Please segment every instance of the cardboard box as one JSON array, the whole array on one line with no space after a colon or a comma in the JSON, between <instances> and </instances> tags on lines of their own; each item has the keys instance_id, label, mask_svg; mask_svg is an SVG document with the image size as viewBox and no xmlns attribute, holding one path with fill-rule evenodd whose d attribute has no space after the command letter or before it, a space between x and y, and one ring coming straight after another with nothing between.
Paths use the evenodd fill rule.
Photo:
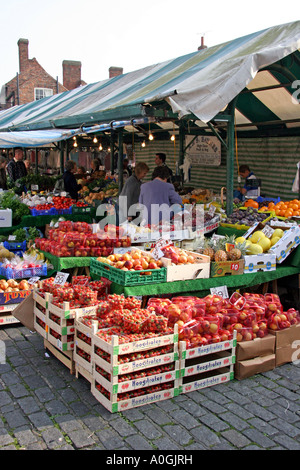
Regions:
<instances>
[{"instance_id":1,"label":"cardboard box","mask_svg":"<svg viewBox=\"0 0 300 470\"><path fill-rule=\"evenodd\" d=\"M234 379L241 380L252 376L258 374L272 370L276 367L276 363L275 354L271 354L269 355L256 357L251 359L240 361L235 364L235 372Z\"/></svg>"},{"instance_id":2,"label":"cardboard box","mask_svg":"<svg viewBox=\"0 0 300 470\"><path fill-rule=\"evenodd\" d=\"M264 253L256 255L245 255L244 258L245 263L244 270L245 274L249 273L253 273L261 271L266 271L268 272L276 270L276 255L269 253Z\"/></svg>"},{"instance_id":3,"label":"cardboard box","mask_svg":"<svg viewBox=\"0 0 300 470\"><path fill-rule=\"evenodd\" d=\"M211 263L210 277L219 277L233 275L240 275L244 273L245 262L243 258L239 260L235 261L212 262Z\"/></svg>"},{"instance_id":4,"label":"cardboard box","mask_svg":"<svg viewBox=\"0 0 300 470\"><path fill-rule=\"evenodd\" d=\"M284 261L291 252L293 250L300 244L300 227L297 225L285 230L283 229L285 233L282 237L274 246L270 248L269 253L272 253L276 255L276 261L279 265ZM272 228L276 228L274 225Z\"/></svg>"},{"instance_id":5,"label":"cardboard box","mask_svg":"<svg viewBox=\"0 0 300 470\"><path fill-rule=\"evenodd\" d=\"M266 356L270 355L275 354L275 343L276 343L274 335L269 334L262 338L256 338L252 341L238 342L236 349L236 358L237 362L252 359L258 357Z\"/></svg>"},{"instance_id":6,"label":"cardboard box","mask_svg":"<svg viewBox=\"0 0 300 470\"><path fill-rule=\"evenodd\" d=\"M11 227L12 225L12 210L10 209L0 209L0 227Z\"/></svg>"},{"instance_id":7,"label":"cardboard box","mask_svg":"<svg viewBox=\"0 0 300 470\"><path fill-rule=\"evenodd\" d=\"M276 366L295 361L300 359L300 324L294 325L289 328L283 330L271 331L270 329L270 334L275 337L275 344Z\"/></svg>"},{"instance_id":8,"label":"cardboard box","mask_svg":"<svg viewBox=\"0 0 300 470\"><path fill-rule=\"evenodd\" d=\"M28 296L15 308L13 312L13 316L17 319L26 327L31 331L34 331L35 327L34 326L34 304L33 293L31 292L29 296Z\"/></svg>"},{"instance_id":9,"label":"cardboard box","mask_svg":"<svg viewBox=\"0 0 300 470\"><path fill-rule=\"evenodd\" d=\"M281 225L273 225L273 224L269 226L274 230L278 227L284 231L284 234L280 240L272 247L268 251L265 255L271 254L276 256L276 263L281 264L287 257L300 243L300 227L297 225L290 227L284 227ZM247 239L253 235L255 231L260 230L264 230L266 224L259 223L255 223L243 236Z\"/></svg>"},{"instance_id":10,"label":"cardboard box","mask_svg":"<svg viewBox=\"0 0 300 470\"><path fill-rule=\"evenodd\" d=\"M270 334L275 336L275 342L276 340L275 347L277 349L283 347L285 347L291 345L295 341L300 340L300 324L298 324L282 330L269 330Z\"/></svg>"}]
</instances>

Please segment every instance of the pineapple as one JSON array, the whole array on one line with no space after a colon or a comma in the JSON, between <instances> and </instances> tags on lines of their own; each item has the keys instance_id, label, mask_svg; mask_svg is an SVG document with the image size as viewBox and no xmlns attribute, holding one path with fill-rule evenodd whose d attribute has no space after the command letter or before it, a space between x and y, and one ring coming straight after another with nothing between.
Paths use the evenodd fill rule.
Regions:
<instances>
[{"instance_id":1,"label":"pineapple","mask_svg":"<svg viewBox=\"0 0 300 470\"><path fill-rule=\"evenodd\" d=\"M227 253L225 247L225 246L227 242L225 239L221 239L216 242L215 255L214 259L216 262L220 262L227 261Z\"/></svg>"},{"instance_id":2,"label":"pineapple","mask_svg":"<svg viewBox=\"0 0 300 470\"><path fill-rule=\"evenodd\" d=\"M247 243L245 242L241 243L238 243L236 244L234 249L231 250L228 254L229 261L230 260L235 261L241 259L244 254L245 256L247 249Z\"/></svg>"},{"instance_id":3,"label":"pineapple","mask_svg":"<svg viewBox=\"0 0 300 470\"><path fill-rule=\"evenodd\" d=\"M210 261L213 261L214 259L215 254L215 250L213 247L213 241L209 239L205 239L204 242L203 254L210 257Z\"/></svg>"}]
</instances>

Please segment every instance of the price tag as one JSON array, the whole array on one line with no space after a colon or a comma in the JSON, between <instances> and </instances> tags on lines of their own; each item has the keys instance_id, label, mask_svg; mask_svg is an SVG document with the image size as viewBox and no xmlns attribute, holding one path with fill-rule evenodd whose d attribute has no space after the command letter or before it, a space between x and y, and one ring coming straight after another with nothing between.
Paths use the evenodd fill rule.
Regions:
<instances>
[{"instance_id":1,"label":"price tag","mask_svg":"<svg viewBox=\"0 0 300 470\"><path fill-rule=\"evenodd\" d=\"M31 191L38 191L39 190L39 186L37 185L31 185Z\"/></svg>"},{"instance_id":2,"label":"price tag","mask_svg":"<svg viewBox=\"0 0 300 470\"><path fill-rule=\"evenodd\" d=\"M230 296L228 296L228 291L227 286L219 286L221 287L210 288L210 293L213 295L217 295L223 298L224 299L226 299Z\"/></svg>"},{"instance_id":3,"label":"price tag","mask_svg":"<svg viewBox=\"0 0 300 470\"><path fill-rule=\"evenodd\" d=\"M69 275L69 273L58 272L53 282L55 284L59 284L57 285L63 286L65 283Z\"/></svg>"},{"instance_id":4,"label":"price tag","mask_svg":"<svg viewBox=\"0 0 300 470\"><path fill-rule=\"evenodd\" d=\"M123 254L127 252L128 252L128 246L127 248L125 247L119 247L121 248L114 247L114 254Z\"/></svg>"},{"instance_id":5,"label":"price tag","mask_svg":"<svg viewBox=\"0 0 300 470\"><path fill-rule=\"evenodd\" d=\"M15 241L16 240L16 236L14 235L9 235L8 240L11 241Z\"/></svg>"},{"instance_id":6,"label":"price tag","mask_svg":"<svg viewBox=\"0 0 300 470\"><path fill-rule=\"evenodd\" d=\"M262 231L265 235L267 238L271 238L274 232L274 229L268 225L266 225L263 229Z\"/></svg>"},{"instance_id":7,"label":"price tag","mask_svg":"<svg viewBox=\"0 0 300 470\"><path fill-rule=\"evenodd\" d=\"M33 277L32 277L27 281L29 285L30 284L33 285L34 284L41 278L37 276Z\"/></svg>"},{"instance_id":8,"label":"price tag","mask_svg":"<svg viewBox=\"0 0 300 470\"><path fill-rule=\"evenodd\" d=\"M210 204L208 213L210 216L214 216L216 209L217 208L213 205L211 205Z\"/></svg>"}]
</instances>

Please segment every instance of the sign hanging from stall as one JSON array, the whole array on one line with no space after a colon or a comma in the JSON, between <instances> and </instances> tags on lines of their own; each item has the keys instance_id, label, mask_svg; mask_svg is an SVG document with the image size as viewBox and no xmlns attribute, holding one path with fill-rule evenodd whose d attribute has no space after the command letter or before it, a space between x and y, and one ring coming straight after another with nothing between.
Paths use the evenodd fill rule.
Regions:
<instances>
[{"instance_id":1,"label":"sign hanging from stall","mask_svg":"<svg viewBox=\"0 0 300 470\"><path fill-rule=\"evenodd\" d=\"M189 158L191 165L220 166L221 162L221 142L217 137L213 136L207 136L201 135L199 136L186 136L186 147L187 145L186 156Z\"/></svg>"}]
</instances>

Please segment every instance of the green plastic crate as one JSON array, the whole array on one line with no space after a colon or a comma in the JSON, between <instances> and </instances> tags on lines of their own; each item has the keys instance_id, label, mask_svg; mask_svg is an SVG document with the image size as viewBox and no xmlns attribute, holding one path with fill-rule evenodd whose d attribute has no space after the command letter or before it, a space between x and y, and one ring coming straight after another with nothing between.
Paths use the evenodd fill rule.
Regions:
<instances>
[{"instance_id":1,"label":"green plastic crate","mask_svg":"<svg viewBox=\"0 0 300 470\"><path fill-rule=\"evenodd\" d=\"M104 277L117 284L126 286L130 286L152 284L166 282L166 268L163 267L158 269L153 270L133 271L123 271L119 269L109 265L105 263L100 262L95 258L91 258L90 265L90 273L96 275L100 277ZM152 273L147 275L143 273Z\"/></svg>"},{"instance_id":2,"label":"green plastic crate","mask_svg":"<svg viewBox=\"0 0 300 470\"><path fill-rule=\"evenodd\" d=\"M74 205L72 207L72 214L90 214L92 211L92 207L91 205L84 207L78 207Z\"/></svg>"}]
</instances>

